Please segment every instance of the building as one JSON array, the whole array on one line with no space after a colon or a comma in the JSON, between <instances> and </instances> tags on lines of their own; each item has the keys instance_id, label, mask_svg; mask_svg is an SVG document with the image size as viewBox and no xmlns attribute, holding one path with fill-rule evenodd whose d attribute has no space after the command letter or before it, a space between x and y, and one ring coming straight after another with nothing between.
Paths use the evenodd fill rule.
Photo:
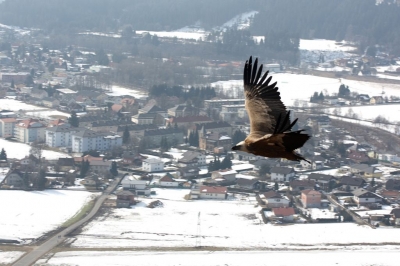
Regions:
<instances>
[{"instance_id":1,"label":"building","mask_svg":"<svg viewBox=\"0 0 400 266\"><path fill-rule=\"evenodd\" d=\"M280 194L276 192L271 190L260 195L261 200L263 200L268 209L269 208L273 208L288 207L290 202L288 198L286 197L284 197Z\"/></svg>"},{"instance_id":2,"label":"building","mask_svg":"<svg viewBox=\"0 0 400 266\"><path fill-rule=\"evenodd\" d=\"M293 168L283 167L274 167L270 169L271 177L271 181L282 182L287 182L291 180L295 176L295 172Z\"/></svg>"},{"instance_id":3,"label":"building","mask_svg":"<svg viewBox=\"0 0 400 266\"><path fill-rule=\"evenodd\" d=\"M231 150L232 146L232 141L231 137L229 137L227 133L211 132L204 132L199 135L199 148L205 150L210 151L216 153L224 153Z\"/></svg>"},{"instance_id":4,"label":"building","mask_svg":"<svg viewBox=\"0 0 400 266\"><path fill-rule=\"evenodd\" d=\"M17 121L15 118L9 117L11 118L4 118L0 119L0 137L5 138L9 138L14 136L14 131Z\"/></svg>"},{"instance_id":5,"label":"building","mask_svg":"<svg viewBox=\"0 0 400 266\"><path fill-rule=\"evenodd\" d=\"M143 180L139 180L135 178L135 176L126 175L123 179L122 178L121 184L124 190L127 190L134 191L136 195L145 195L147 196L151 194L151 190L148 185L149 185L149 181Z\"/></svg>"},{"instance_id":6,"label":"building","mask_svg":"<svg viewBox=\"0 0 400 266\"><path fill-rule=\"evenodd\" d=\"M273 208L272 211L273 212L275 217L278 217L282 219L282 221L287 222L292 222L294 217L293 216L295 213L294 208L290 207L282 207L280 208Z\"/></svg>"},{"instance_id":7,"label":"building","mask_svg":"<svg viewBox=\"0 0 400 266\"><path fill-rule=\"evenodd\" d=\"M111 169L112 161L97 160L93 160L89 162L90 168L90 170L94 172L101 173L107 172Z\"/></svg>"},{"instance_id":8,"label":"building","mask_svg":"<svg viewBox=\"0 0 400 266\"><path fill-rule=\"evenodd\" d=\"M181 167L196 166L200 166L207 165L206 160L206 155L200 152L194 151L187 151L181 155L183 157L178 160L178 166Z\"/></svg>"},{"instance_id":9,"label":"building","mask_svg":"<svg viewBox=\"0 0 400 266\"><path fill-rule=\"evenodd\" d=\"M121 190L116 193L117 198L116 203L116 207L119 208L128 208L132 205L134 205L136 204L135 195L134 193L128 190Z\"/></svg>"},{"instance_id":10,"label":"building","mask_svg":"<svg viewBox=\"0 0 400 266\"><path fill-rule=\"evenodd\" d=\"M0 73L0 77L2 82L5 82L10 83L14 81L17 85L19 83L23 83L25 82L27 78L30 74L26 72L21 72L17 73Z\"/></svg>"},{"instance_id":11,"label":"building","mask_svg":"<svg viewBox=\"0 0 400 266\"><path fill-rule=\"evenodd\" d=\"M211 175L211 178L215 180L236 181L236 177L237 171L230 169L226 169L224 170L213 171Z\"/></svg>"},{"instance_id":12,"label":"building","mask_svg":"<svg viewBox=\"0 0 400 266\"><path fill-rule=\"evenodd\" d=\"M23 189L27 187L27 184L24 179L24 173L23 173L16 169L12 169L14 170L11 170L7 173L3 182L3 184L13 188L16 188Z\"/></svg>"},{"instance_id":13,"label":"building","mask_svg":"<svg viewBox=\"0 0 400 266\"><path fill-rule=\"evenodd\" d=\"M300 191L310 189L308 190L313 190L315 186L315 182L312 180L292 180L291 182L290 180L289 186L291 191Z\"/></svg>"},{"instance_id":14,"label":"building","mask_svg":"<svg viewBox=\"0 0 400 266\"><path fill-rule=\"evenodd\" d=\"M169 122L169 124L174 126L177 125L177 127L184 128L186 129L192 126L197 123L212 123L213 121L212 119L207 116L201 115L199 116L194 116L176 117L172 117L166 121L166 126Z\"/></svg>"},{"instance_id":15,"label":"building","mask_svg":"<svg viewBox=\"0 0 400 266\"><path fill-rule=\"evenodd\" d=\"M183 117L192 116L196 116L199 114L199 110L196 108L191 106L183 105L178 105L174 107L169 109L168 110L168 115L174 117Z\"/></svg>"},{"instance_id":16,"label":"building","mask_svg":"<svg viewBox=\"0 0 400 266\"><path fill-rule=\"evenodd\" d=\"M41 142L45 140L45 131L46 127L43 123L36 119L33 119L29 118L31 119L22 120L17 122L14 129L14 136L17 140L17 141L25 143L36 142Z\"/></svg>"},{"instance_id":17,"label":"building","mask_svg":"<svg viewBox=\"0 0 400 266\"><path fill-rule=\"evenodd\" d=\"M164 162L161 161L161 160L153 158L149 158L151 159L147 159L143 160L142 165L142 167L143 171L150 172L154 172L163 171L164 169Z\"/></svg>"},{"instance_id":18,"label":"building","mask_svg":"<svg viewBox=\"0 0 400 266\"><path fill-rule=\"evenodd\" d=\"M315 190L311 189L308 189L301 191L301 201L304 207L307 208L317 208L321 207L321 193Z\"/></svg>"},{"instance_id":19,"label":"building","mask_svg":"<svg viewBox=\"0 0 400 266\"><path fill-rule=\"evenodd\" d=\"M313 181L322 189L326 191L328 191L332 188L335 183L335 179L332 175L328 175L316 173L311 173L308 178L308 179Z\"/></svg>"},{"instance_id":20,"label":"building","mask_svg":"<svg viewBox=\"0 0 400 266\"><path fill-rule=\"evenodd\" d=\"M46 128L45 130L45 134L46 144L50 147L64 147L71 148L72 146L72 133L75 133L81 130L83 130L82 128L78 128L72 127L68 124L62 124L55 126Z\"/></svg>"},{"instance_id":21,"label":"building","mask_svg":"<svg viewBox=\"0 0 400 266\"><path fill-rule=\"evenodd\" d=\"M103 151L112 149L112 148L122 146L122 137L118 135L107 132L96 132L88 129L84 129L77 132L71 133L72 143L72 152L80 153L91 150Z\"/></svg>"},{"instance_id":22,"label":"building","mask_svg":"<svg viewBox=\"0 0 400 266\"><path fill-rule=\"evenodd\" d=\"M135 115L131 117L131 121L139 125L148 125L155 124L155 120L157 115L157 113L142 113Z\"/></svg>"},{"instance_id":23,"label":"building","mask_svg":"<svg viewBox=\"0 0 400 266\"><path fill-rule=\"evenodd\" d=\"M397 209L392 209L390 213L392 216L392 220L394 225L399 226L400 226L400 208L395 208Z\"/></svg>"},{"instance_id":24,"label":"building","mask_svg":"<svg viewBox=\"0 0 400 266\"><path fill-rule=\"evenodd\" d=\"M182 182L176 181L173 176L169 173L168 173L159 179L159 185L163 187L179 187L180 184L184 182L184 181Z\"/></svg>"},{"instance_id":25,"label":"building","mask_svg":"<svg viewBox=\"0 0 400 266\"><path fill-rule=\"evenodd\" d=\"M354 201L359 205L365 205L373 203L379 203L382 201L382 197L374 193L362 188L358 188L352 192L354 196L353 197Z\"/></svg>"},{"instance_id":26,"label":"building","mask_svg":"<svg viewBox=\"0 0 400 266\"><path fill-rule=\"evenodd\" d=\"M205 109L222 109L220 108L224 105L244 105L245 103L245 99L220 99L218 100L206 100L204 101L204 105Z\"/></svg>"},{"instance_id":27,"label":"building","mask_svg":"<svg viewBox=\"0 0 400 266\"><path fill-rule=\"evenodd\" d=\"M346 191L352 191L357 189L361 187L366 183L364 179L362 178L352 177L348 176L344 176L340 179L339 184L340 184L342 189Z\"/></svg>"},{"instance_id":28,"label":"building","mask_svg":"<svg viewBox=\"0 0 400 266\"><path fill-rule=\"evenodd\" d=\"M277 63L273 63L269 64L265 64L265 70L269 70L267 71L272 72L278 73L281 72L281 65Z\"/></svg>"},{"instance_id":29,"label":"building","mask_svg":"<svg viewBox=\"0 0 400 266\"><path fill-rule=\"evenodd\" d=\"M191 194L191 199L226 199L227 197L227 189L226 187L206 186L200 185L202 186L195 186L191 189L190 196Z\"/></svg>"},{"instance_id":30,"label":"building","mask_svg":"<svg viewBox=\"0 0 400 266\"><path fill-rule=\"evenodd\" d=\"M173 145L177 145L182 144L184 139L182 131L179 129L172 128L168 128L166 129L146 130L143 135L143 139L146 144L146 147L149 148L160 147L161 142L164 137L167 141L167 142Z\"/></svg>"}]
</instances>

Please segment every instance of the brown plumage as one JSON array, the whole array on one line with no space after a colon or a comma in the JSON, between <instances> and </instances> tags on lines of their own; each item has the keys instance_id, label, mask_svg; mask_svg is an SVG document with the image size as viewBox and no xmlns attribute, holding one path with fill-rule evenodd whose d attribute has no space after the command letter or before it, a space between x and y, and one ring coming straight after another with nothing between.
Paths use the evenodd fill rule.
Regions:
<instances>
[{"instance_id":1,"label":"brown plumage","mask_svg":"<svg viewBox=\"0 0 400 266\"><path fill-rule=\"evenodd\" d=\"M262 75L263 64L257 70L258 59L256 59L253 66L252 57L246 62L244 69L244 78L245 104L250 120L250 133L245 140L232 147L232 150L239 150L261 156L273 158L284 158L296 161L307 160L299 154L294 151L302 146L311 136L300 133L305 130L291 131L297 119L290 123L290 111L287 111L285 106L282 102L276 83L269 84L273 76L268 76L268 71Z\"/></svg>"}]
</instances>

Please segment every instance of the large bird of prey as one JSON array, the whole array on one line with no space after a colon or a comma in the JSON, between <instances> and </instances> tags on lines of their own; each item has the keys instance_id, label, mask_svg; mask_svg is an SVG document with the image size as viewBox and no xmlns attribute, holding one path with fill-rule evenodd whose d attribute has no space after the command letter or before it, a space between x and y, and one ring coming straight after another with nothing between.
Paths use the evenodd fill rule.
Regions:
<instances>
[{"instance_id":1,"label":"large bird of prey","mask_svg":"<svg viewBox=\"0 0 400 266\"><path fill-rule=\"evenodd\" d=\"M282 102L276 83L269 84L273 76L268 76L268 70L261 78L263 64L257 70L258 59L256 59L253 66L252 57L245 63L244 72L244 78L245 104L250 120L250 133L245 140L232 147L232 150L238 150L257 155L272 158L284 158L295 161L307 160L299 154L294 151L302 146L311 137L306 134L301 134L305 130L290 131L297 121L297 119L290 123L290 111L287 111L285 106Z\"/></svg>"}]
</instances>

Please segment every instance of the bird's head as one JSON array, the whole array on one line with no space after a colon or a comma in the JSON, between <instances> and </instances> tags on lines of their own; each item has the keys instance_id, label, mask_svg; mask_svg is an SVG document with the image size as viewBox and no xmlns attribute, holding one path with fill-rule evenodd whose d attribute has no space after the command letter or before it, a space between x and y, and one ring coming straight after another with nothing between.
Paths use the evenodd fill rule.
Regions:
<instances>
[{"instance_id":1,"label":"bird's head","mask_svg":"<svg viewBox=\"0 0 400 266\"><path fill-rule=\"evenodd\" d=\"M231 148L234 151L235 150L248 152L247 151L246 145L244 141L241 141Z\"/></svg>"}]
</instances>

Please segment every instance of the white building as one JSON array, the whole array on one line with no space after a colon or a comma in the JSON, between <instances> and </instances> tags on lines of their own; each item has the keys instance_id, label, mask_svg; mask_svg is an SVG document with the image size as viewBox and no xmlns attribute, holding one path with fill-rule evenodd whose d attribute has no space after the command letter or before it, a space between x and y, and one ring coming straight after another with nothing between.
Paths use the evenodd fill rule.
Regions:
<instances>
[{"instance_id":1,"label":"white building","mask_svg":"<svg viewBox=\"0 0 400 266\"><path fill-rule=\"evenodd\" d=\"M121 184L124 189L133 190L136 192L136 195L147 195L147 196L151 194L151 191L149 187L148 188L149 182L150 181L143 180L139 180L134 176L127 175L122 179Z\"/></svg>"},{"instance_id":2,"label":"white building","mask_svg":"<svg viewBox=\"0 0 400 266\"><path fill-rule=\"evenodd\" d=\"M143 161L142 164L143 171L150 172L163 171L164 169L164 162L161 161L161 160L153 158L151 158Z\"/></svg>"},{"instance_id":3,"label":"white building","mask_svg":"<svg viewBox=\"0 0 400 266\"><path fill-rule=\"evenodd\" d=\"M93 150L102 151L111 149L122 145L122 137L118 135L107 132L97 132L87 129L85 129L71 134L72 142L72 151L81 153L86 151Z\"/></svg>"},{"instance_id":4,"label":"white building","mask_svg":"<svg viewBox=\"0 0 400 266\"><path fill-rule=\"evenodd\" d=\"M270 172L271 172L271 181L284 182L288 182L288 181L295 176L295 172L293 168L283 167L273 167Z\"/></svg>"},{"instance_id":5,"label":"white building","mask_svg":"<svg viewBox=\"0 0 400 266\"><path fill-rule=\"evenodd\" d=\"M261 200L263 200L268 208L273 208L288 207L290 202L288 198L283 196L276 192L271 190L260 195Z\"/></svg>"},{"instance_id":6,"label":"white building","mask_svg":"<svg viewBox=\"0 0 400 266\"><path fill-rule=\"evenodd\" d=\"M213 171L211 175L211 178L215 180L219 179L223 179L227 181L235 181L236 179L236 177L237 171L230 169L227 169L223 170Z\"/></svg>"},{"instance_id":7,"label":"white building","mask_svg":"<svg viewBox=\"0 0 400 266\"><path fill-rule=\"evenodd\" d=\"M13 137L14 135L14 131L17 120L14 118L3 118L1 119L0 120L0 137L6 138Z\"/></svg>"},{"instance_id":8,"label":"white building","mask_svg":"<svg viewBox=\"0 0 400 266\"><path fill-rule=\"evenodd\" d=\"M281 72L281 68L280 64L274 63L270 64L265 64L265 69L271 72L273 72L277 73Z\"/></svg>"},{"instance_id":9,"label":"white building","mask_svg":"<svg viewBox=\"0 0 400 266\"><path fill-rule=\"evenodd\" d=\"M200 186L197 186L193 187L190 193L191 199L226 199L227 197L227 188L225 187L220 187Z\"/></svg>"},{"instance_id":10,"label":"white building","mask_svg":"<svg viewBox=\"0 0 400 266\"><path fill-rule=\"evenodd\" d=\"M35 142L40 142L45 140L45 132L46 126L42 123L35 119L28 119L26 120L18 121L15 126L14 131L14 137L20 142L26 143Z\"/></svg>"},{"instance_id":11,"label":"white building","mask_svg":"<svg viewBox=\"0 0 400 266\"><path fill-rule=\"evenodd\" d=\"M159 181L159 185L163 187L179 187L179 184L182 183L174 179L174 177L169 173L167 173L167 174L160 178ZM186 181L185 179L184 182Z\"/></svg>"},{"instance_id":12,"label":"white building","mask_svg":"<svg viewBox=\"0 0 400 266\"><path fill-rule=\"evenodd\" d=\"M75 133L83 129L81 129L72 127L68 124L64 124L56 126L47 128L46 129L45 131L46 135L46 144L50 147L64 147L71 148L72 146L72 133Z\"/></svg>"}]
</instances>

